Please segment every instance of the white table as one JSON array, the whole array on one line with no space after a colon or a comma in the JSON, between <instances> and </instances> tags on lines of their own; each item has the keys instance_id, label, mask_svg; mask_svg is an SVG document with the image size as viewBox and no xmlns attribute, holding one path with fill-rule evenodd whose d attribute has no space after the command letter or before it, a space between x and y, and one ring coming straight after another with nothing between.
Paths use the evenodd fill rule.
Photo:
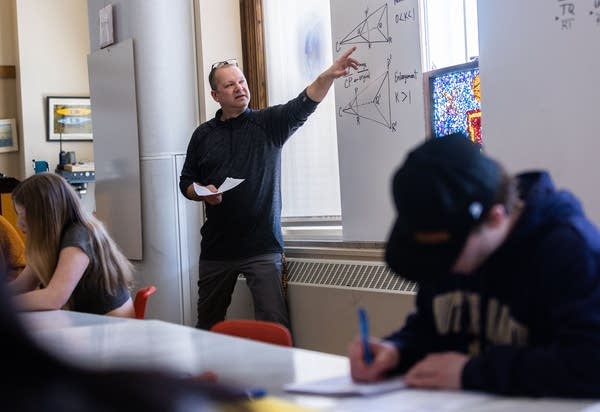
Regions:
<instances>
[{"instance_id":1,"label":"white table","mask_svg":"<svg viewBox=\"0 0 600 412\"><path fill-rule=\"evenodd\" d=\"M126 319L64 311L27 312L20 315L33 337L53 353L70 361L97 368L127 367L138 368L159 368L187 376L210 370L217 373L220 381L252 389L266 389L268 394L284 398L302 405L326 411L434 411L438 412L453 411L469 412L474 411L573 411L600 412L600 407L592 400L577 400L509 398L471 392L406 390L365 398L339 398L288 394L282 391L282 385L292 382L305 382L350 373L347 357L295 348L287 348L209 332L162 321Z\"/></svg>"}]
</instances>

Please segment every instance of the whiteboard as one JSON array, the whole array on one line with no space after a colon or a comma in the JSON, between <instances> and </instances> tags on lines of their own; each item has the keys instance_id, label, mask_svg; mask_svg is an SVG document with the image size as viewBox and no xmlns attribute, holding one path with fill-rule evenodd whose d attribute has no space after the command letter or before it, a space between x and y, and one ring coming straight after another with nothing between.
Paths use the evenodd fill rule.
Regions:
<instances>
[{"instance_id":1,"label":"whiteboard","mask_svg":"<svg viewBox=\"0 0 600 412\"><path fill-rule=\"evenodd\" d=\"M367 1L331 0L332 38L334 59L354 45L358 47L353 56L361 62L360 68L335 81L335 92L343 229L343 239L349 241L385 241L393 223L395 214L391 193L391 179L395 170L404 159L407 151L425 138L418 0Z\"/></svg>"},{"instance_id":2,"label":"whiteboard","mask_svg":"<svg viewBox=\"0 0 600 412\"><path fill-rule=\"evenodd\" d=\"M504 163L511 172L533 169L546 169L551 172L557 186L570 189L581 199L591 219L600 225L600 193L598 181L600 177L600 66L600 0L573 0L565 1L529 0L479 1L478 3L480 58L482 126L483 142L487 152Z\"/></svg>"}]
</instances>

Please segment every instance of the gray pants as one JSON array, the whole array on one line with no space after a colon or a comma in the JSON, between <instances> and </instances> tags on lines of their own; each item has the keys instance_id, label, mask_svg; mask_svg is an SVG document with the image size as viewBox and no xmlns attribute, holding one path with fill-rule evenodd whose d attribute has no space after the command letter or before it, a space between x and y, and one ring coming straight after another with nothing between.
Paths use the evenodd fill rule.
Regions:
<instances>
[{"instance_id":1,"label":"gray pants","mask_svg":"<svg viewBox=\"0 0 600 412\"><path fill-rule=\"evenodd\" d=\"M199 295L198 306L198 321L196 327L202 329L210 329L211 326L225 318L226 312L231 302L231 298L239 273L243 273L253 298L255 318L259 320L274 321L290 327L286 303L282 287L283 256L278 253L273 253L243 259L228 261L200 260L198 288Z\"/></svg>"}]
</instances>

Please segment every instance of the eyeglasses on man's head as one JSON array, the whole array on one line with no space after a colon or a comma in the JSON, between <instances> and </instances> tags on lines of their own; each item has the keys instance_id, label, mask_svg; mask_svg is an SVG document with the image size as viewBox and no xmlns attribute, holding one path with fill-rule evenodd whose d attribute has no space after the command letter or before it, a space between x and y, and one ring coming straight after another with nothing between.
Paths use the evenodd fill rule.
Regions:
<instances>
[{"instance_id":1,"label":"eyeglasses on man's head","mask_svg":"<svg viewBox=\"0 0 600 412\"><path fill-rule=\"evenodd\" d=\"M229 60L221 61L217 62L212 64L211 69L212 70L220 68L224 66L230 66L228 65L238 66L238 63L236 59L227 59Z\"/></svg>"}]
</instances>

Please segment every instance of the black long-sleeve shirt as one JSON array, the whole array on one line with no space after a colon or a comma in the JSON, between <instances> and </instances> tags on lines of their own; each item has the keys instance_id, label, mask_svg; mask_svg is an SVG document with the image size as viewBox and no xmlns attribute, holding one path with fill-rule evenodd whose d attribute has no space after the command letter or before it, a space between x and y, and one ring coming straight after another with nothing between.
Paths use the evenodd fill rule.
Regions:
<instances>
[{"instance_id":1,"label":"black long-sleeve shirt","mask_svg":"<svg viewBox=\"0 0 600 412\"><path fill-rule=\"evenodd\" d=\"M307 119L316 108L318 103L311 100L304 89L297 97L282 105L277 105L261 110L248 109L236 118L221 121L221 109L217 112L214 118L202 124L193 132L180 178L180 191L187 197L187 189L194 181L204 186L211 184L218 188L227 177L246 179L240 185L224 193L220 205L206 205L206 220L201 230L201 258L209 260L224 260L245 258L262 254L283 252L283 239L281 231L281 194L280 190L281 150L284 143Z\"/></svg>"}]
</instances>

